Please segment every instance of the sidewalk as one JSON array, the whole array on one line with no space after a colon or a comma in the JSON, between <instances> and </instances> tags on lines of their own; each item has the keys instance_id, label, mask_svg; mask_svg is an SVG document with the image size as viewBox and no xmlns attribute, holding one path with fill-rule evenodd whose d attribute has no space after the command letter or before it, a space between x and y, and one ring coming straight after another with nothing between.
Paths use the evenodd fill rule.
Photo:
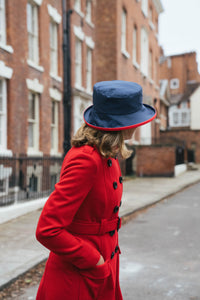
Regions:
<instances>
[{"instance_id":1,"label":"sidewalk","mask_svg":"<svg viewBox=\"0 0 200 300\"><path fill-rule=\"evenodd\" d=\"M48 255L48 251L35 240L35 230L38 218L41 210L39 209L0 225L0 288L45 259ZM122 206L120 209L120 215L122 218L136 211L149 206L161 200L166 198L190 185L200 181L200 169L196 171L188 171L181 175L175 178L143 178L129 179L124 182L124 191L122 199Z\"/></svg>"}]
</instances>

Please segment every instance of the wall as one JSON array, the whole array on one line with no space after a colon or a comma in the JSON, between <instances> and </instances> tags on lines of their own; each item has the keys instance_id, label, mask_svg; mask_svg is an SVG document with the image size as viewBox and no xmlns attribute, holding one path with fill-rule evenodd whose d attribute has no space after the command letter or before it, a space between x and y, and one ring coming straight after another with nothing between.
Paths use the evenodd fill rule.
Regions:
<instances>
[{"instance_id":1,"label":"wall","mask_svg":"<svg viewBox=\"0 0 200 300\"><path fill-rule=\"evenodd\" d=\"M136 147L136 156L133 161L135 166L136 171L136 175L140 177L145 176L164 176L162 177L174 176L175 158L175 153L176 149L175 146L157 146L152 145L150 146L140 146Z\"/></svg>"},{"instance_id":2,"label":"wall","mask_svg":"<svg viewBox=\"0 0 200 300\"><path fill-rule=\"evenodd\" d=\"M196 163L200 163L200 130L183 130L185 129L180 130L176 129L178 130L173 130L169 131L161 132L161 138L168 137L172 137L177 138L181 140L185 141L187 150L188 149L191 149L195 151L195 153ZM187 156L186 159L187 161Z\"/></svg>"},{"instance_id":3,"label":"wall","mask_svg":"<svg viewBox=\"0 0 200 300\"><path fill-rule=\"evenodd\" d=\"M11 0L6 1L6 16L7 38L7 44L12 46L14 53L10 53L0 47L0 61L4 62L6 66L13 69L13 74L11 79L7 81L7 109L8 113L7 118L7 148L11 150L15 154L27 153L28 141L28 91L26 79L38 79L39 83L43 86L43 91L40 95L39 103L40 107L39 140L39 151L44 154L50 154L51 132L51 100L49 92L49 88L55 88L62 94L62 20L58 27L58 78L50 76L50 48L49 25L50 17L47 6L49 4L55 8L62 17L62 1L50 0L43 0L41 6L39 6L39 12L38 16L39 22L39 68L31 66L27 63L28 57L28 44L27 21L27 0L18 1L17 5ZM63 135L63 110L62 101L59 104L59 143L58 152L62 153Z\"/></svg>"},{"instance_id":4,"label":"wall","mask_svg":"<svg viewBox=\"0 0 200 300\"><path fill-rule=\"evenodd\" d=\"M199 117L200 109L200 88L199 86L195 92L194 92L190 98L191 117L191 121L190 128L193 130L200 130L200 115Z\"/></svg>"}]
</instances>

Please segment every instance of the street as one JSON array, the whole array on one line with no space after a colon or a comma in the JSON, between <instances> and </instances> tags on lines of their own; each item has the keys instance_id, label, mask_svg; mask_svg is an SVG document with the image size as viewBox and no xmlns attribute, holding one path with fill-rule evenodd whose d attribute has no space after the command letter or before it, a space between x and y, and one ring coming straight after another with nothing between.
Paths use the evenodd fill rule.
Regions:
<instances>
[{"instance_id":1,"label":"street","mask_svg":"<svg viewBox=\"0 0 200 300\"><path fill-rule=\"evenodd\" d=\"M166 300L170 299L177 300L200 300L200 195L200 183L191 187L162 202L151 208L144 213L138 215L134 220L123 226L120 231L121 259L121 284L124 300Z\"/></svg>"},{"instance_id":2,"label":"street","mask_svg":"<svg viewBox=\"0 0 200 300\"><path fill-rule=\"evenodd\" d=\"M120 233L121 263L120 278L122 291L124 300L200 300L200 235L199 231L200 225L200 182L167 199L150 208L139 213L128 223L122 226ZM32 286L23 286L18 293L13 292L14 297L7 296L5 299L29 300L34 299L38 285L40 279L35 279Z\"/></svg>"}]
</instances>

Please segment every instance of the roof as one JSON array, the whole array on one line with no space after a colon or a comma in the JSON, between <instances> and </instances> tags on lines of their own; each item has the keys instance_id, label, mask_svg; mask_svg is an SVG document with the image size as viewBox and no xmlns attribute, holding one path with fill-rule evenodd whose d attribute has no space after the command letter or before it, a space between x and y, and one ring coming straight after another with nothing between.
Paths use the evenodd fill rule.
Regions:
<instances>
[{"instance_id":1,"label":"roof","mask_svg":"<svg viewBox=\"0 0 200 300\"><path fill-rule=\"evenodd\" d=\"M187 82L186 90L184 94L181 94L171 95L170 99L170 103L173 104L178 104L185 101L189 100L189 99L194 92L200 85L200 83L198 82L190 81L192 82Z\"/></svg>"}]
</instances>

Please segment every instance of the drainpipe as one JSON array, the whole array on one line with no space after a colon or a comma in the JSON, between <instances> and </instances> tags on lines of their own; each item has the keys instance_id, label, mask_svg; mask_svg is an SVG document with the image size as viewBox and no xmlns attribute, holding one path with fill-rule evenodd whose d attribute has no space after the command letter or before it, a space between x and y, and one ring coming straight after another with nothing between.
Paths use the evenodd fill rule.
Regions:
<instances>
[{"instance_id":1,"label":"drainpipe","mask_svg":"<svg viewBox=\"0 0 200 300\"><path fill-rule=\"evenodd\" d=\"M71 146L70 142L71 138L71 61L70 40L70 17L73 11L69 9L67 12L66 4L67 0L62 0L63 12L63 93L64 125L64 137L63 148L64 156L70 150Z\"/></svg>"}]
</instances>

